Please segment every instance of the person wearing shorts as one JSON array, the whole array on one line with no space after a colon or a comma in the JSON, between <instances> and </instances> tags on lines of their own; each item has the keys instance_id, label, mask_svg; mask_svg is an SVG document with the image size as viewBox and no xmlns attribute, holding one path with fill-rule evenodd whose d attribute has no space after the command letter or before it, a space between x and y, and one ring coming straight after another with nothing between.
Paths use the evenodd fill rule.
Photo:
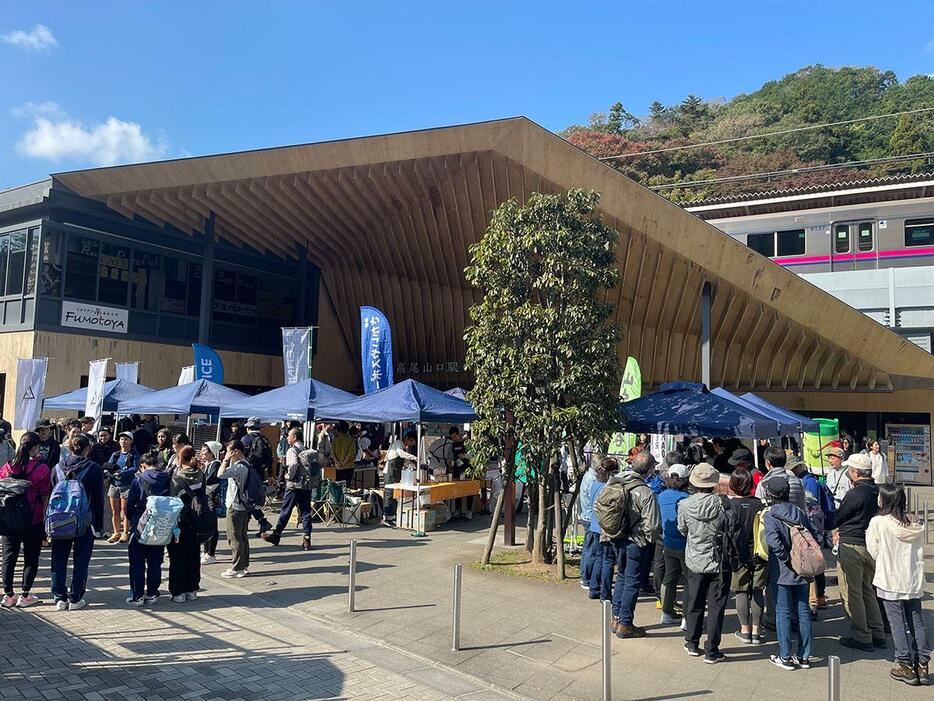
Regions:
<instances>
[{"instance_id":1,"label":"person wearing shorts","mask_svg":"<svg viewBox=\"0 0 934 701\"><path fill-rule=\"evenodd\" d=\"M125 543L129 540L129 530L126 512L129 492L140 465L140 456L133 447L134 440L131 432L122 432L118 438L120 451L113 454L107 464L106 469L110 476L110 485L108 489L108 498L111 505L113 533L107 542L113 544L118 542Z\"/></svg>"}]
</instances>

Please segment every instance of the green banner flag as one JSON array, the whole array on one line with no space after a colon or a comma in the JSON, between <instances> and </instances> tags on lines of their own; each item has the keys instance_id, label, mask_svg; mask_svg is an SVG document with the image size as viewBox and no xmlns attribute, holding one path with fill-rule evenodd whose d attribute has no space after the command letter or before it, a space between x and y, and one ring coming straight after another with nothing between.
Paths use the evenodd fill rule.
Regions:
<instances>
[{"instance_id":1,"label":"green banner flag","mask_svg":"<svg viewBox=\"0 0 934 701\"><path fill-rule=\"evenodd\" d=\"M641 370L637 361L634 357L628 356L619 392L620 402L626 402L641 396L642 388ZM635 434L627 433L616 433L612 436L608 450L608 454L625 456L635 444L637 438Z\"/></svg>"}]
</instances>

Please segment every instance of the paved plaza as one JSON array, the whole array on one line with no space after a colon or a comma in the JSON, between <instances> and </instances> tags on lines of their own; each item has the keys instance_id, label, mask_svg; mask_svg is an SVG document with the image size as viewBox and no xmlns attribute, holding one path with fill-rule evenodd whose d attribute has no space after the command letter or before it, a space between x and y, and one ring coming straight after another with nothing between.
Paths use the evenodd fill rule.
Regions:
<instances>
[{"instance_id":1,"label":"paved plaza","mask_svg":"<svg viewBox=\"0 0 934 701\"><path fill-rule=\"evenodd\" d=\"M451 652L451 597L454 563L480 559L488 521L477 519L417 540L404 530L317 528L312 553L302 553L298 535L289 534L278 549L254 540L251 576L231 582L220 578L227 550L222 540L218 564L204 568L203 591L197 602L176 605L163 598L157 605L138 610L123 604L127 589L125 546L97 545L92 562L88 609L77 612L55 612L49 604L27 611L0 611L0 632L6 653L0 699L79 699L88 701L158 699L587 699L600 699L600 612L574 582L556 585L464 567L462 651ZM815 626L817 665L809 671L784 672L767 664L777 645L745 646L732 636L736 615L728 609L723 645L728 661L712 667L684 654L678 629L658 626L654 602L643 598L635 621L649 628L648 638L613 642L614 699L825 699L828 653L842 657L843 697L848 701L926 698L929 691L909 688L888 679L891 650L860 656L833 642L845 627L835 585L830 588L831 606ZM359 541L357 613L347 613L347 546L351 537ZM48 560L44 557L37 592L48 599Z\"/></svg>"}]
</instances>

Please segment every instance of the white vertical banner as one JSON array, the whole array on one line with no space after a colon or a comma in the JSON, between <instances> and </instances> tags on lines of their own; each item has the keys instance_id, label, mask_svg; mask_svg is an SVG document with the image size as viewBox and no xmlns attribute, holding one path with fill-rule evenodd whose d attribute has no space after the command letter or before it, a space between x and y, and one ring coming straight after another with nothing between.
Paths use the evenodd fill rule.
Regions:
<instances>
[{"instance_id":1,"label":"white vertical banner","mask_svg":"<svg viewBox=\"0 0 934 701\"><path fill-rule=\"evenodd\" d=\"M127 362L125 363L115 363L116 369L116 379L122 379L135 384L138 383L139 371L139 362Z\"/></svg>"},{"instance_id":2,"label":"white vertical banner","mask_svg":"<svg viewBox=\"0 0 934 701\"><path fill-rule=\"evenodd\" d=\"M186 366L181 369L177 384L179 386L187 384L192 382L195 380L195 376L194 365L190 366Z\"/></svg>"},{"instance_id":3,"label":"white vertical banner","mask_svg":"<svg viewBox=\"0 0 934 701\"><path fill-rule=\"evenodd\" d=\"M107 358L93 361L90 361L89 366L87 396L85 410L85 416L95 418L94 431L98 430L103 409L104 390L104 386L106 379L108 362L111 359Z\"/></svg>"},{"instance_id":4,"label":"white vertical banner","mask_svg":"<svg viewBox=\"0 0 934 701\"><path fill-rule=\"evenodd\" d=\"M311 352L314 327L305 327L287 328L283 327L282 333L284 372L285 385L294 384L311 377Z\"/></svg>"},{"instance_id":5,"label":"white vertical banner","mask_svg":"<svg viewBox=\"0 0 934 701\"><path fill-rule=\"evenodd\" d=\"M19 357L17 364L14 428L18 430L33 431L39 418L42 404L48 359L44 358L23 359Z\"/></svg>"}]
</instances>

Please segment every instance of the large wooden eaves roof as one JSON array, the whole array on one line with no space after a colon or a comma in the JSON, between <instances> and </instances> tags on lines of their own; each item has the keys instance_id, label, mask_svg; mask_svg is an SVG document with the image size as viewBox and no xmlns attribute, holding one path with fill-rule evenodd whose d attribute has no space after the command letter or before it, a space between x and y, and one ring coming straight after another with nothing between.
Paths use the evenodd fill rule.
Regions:
<instances>
[{"instance_id":1,"label":"large wooden eaves roof","mask_svg":"<svg viewBox=\"0 0 934 701\"><path fill-rule=\"evenodd\" d=\"M601 213L621 233L618 258L624 281L611 295L624 336L619 351L639 358L646 385L699 377L700 288L706 280L714 285L712 383L740 389L851 389L888 390L904 386L931 386L934 381L934 358L902 338L523 117L471 125L162 162L61 173L54 180L80 194L106 202L114 210L193 233L203 232L205 218L214 211L217 236L289 258L305 245L312 261L319 267L351 359L357 357L357 306L375 303L390 315L398 345L397 357L436 360L463 358L463 330L474 294L463 279L469 245L483 236L491 210L508 198L585 186L602 192Z\"/></svg>"}]
</instances>

